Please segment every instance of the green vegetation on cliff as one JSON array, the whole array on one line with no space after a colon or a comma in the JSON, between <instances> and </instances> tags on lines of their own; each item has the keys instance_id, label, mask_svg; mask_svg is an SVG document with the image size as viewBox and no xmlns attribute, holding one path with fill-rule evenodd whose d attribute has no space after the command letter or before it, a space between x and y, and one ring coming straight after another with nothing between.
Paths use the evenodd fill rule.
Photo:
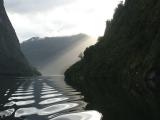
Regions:
<instances>
[{"instance_id":1,"label":"green vegetation on cliff","mask_svg":"<svg viewBox=\"0 0 160 120\"><path fill-rule=\"evenodd\" d=\"M86 97L86 99L91 104L90 106L99 110L103 113L104 119L109 120L130 120L134 119L143 120L155 120L160 119L160 53L160 0L126 0L125 4L121 3L119 4L111 21L107 21L107 25L105 33L103 37L99 38L99 42L95 45L85 50L83 59L72 66L66 71L65 76L65 80L71 85L83 92Z\"/></svg>"}]
</instances>

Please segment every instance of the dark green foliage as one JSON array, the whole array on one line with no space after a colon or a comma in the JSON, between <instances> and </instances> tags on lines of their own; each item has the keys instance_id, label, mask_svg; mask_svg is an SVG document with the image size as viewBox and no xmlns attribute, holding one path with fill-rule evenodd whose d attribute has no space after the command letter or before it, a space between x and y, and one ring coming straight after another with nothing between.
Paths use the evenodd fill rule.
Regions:
<instances>
[{"instance_id":1,"label":"dark green foliage","mask_svg":"<svg viewBox=\"0 0 160 120\"><path fill-rule=\"evenodd\" d=\"M35 69L31 67L20 50L20 45L18 39L14 30L9 20L4 7L3 4L3 0L0 0L0 75L21 75L25 76L32 75L39 75L40 73L35 70Z\"/></svg>"},{"instance_id":2,"label":"dark green foliage","mask_svg":"<svg viewBox=\"0 0 160 120\"><path fill-rule=\"evenodd\" d=\"M100 38L99 42L85 51L83 59L79 62L75 64L68 69L65 74L67 82L83 92L86 96L86 99L91 103L91 107L95 108L101 111L104 115L104 119L109 120L133 120L137 119L140 120L156 120L160 119L160 62L160 18L160 1L156 0L126 0L123 6L122 2L116 10L113 19L109 22L107 22L107 26L106 31L104 36Z\"/></svg>"}]
</instances>

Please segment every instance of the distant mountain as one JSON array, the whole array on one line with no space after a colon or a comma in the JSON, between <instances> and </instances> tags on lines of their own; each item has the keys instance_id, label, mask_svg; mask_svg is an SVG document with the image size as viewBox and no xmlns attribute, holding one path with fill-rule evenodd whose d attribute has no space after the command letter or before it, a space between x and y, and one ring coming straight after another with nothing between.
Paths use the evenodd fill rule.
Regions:
<instances>
[{"instance_id":1,"label":"distant mountain","mask_svg":"<svg viewBox=\"0 0 160 120\"><path fill-rule=\"evenodd\" d=\"M104 36L100 38L97 44L89 48L84 52L84 56L81 61L78 62L69 68L65 73L65 78L68 83L81 91L85 96L85 100L89 101L89 106L102 112L104 116L104 120L160 120L160 0L125 0L125 3L122 2L119 4L111 21L107 21L106 30Z\"/></svg>"},{"instance_id":2,"label":"distant mountain","mask_svg":"<svg viewBox=\"0 0 160 120\"><path fill-rule=\"evenodd\" d=\"M9 19L7 15L4 7L3 0L0 0L0 75L32 75L39 74L35 69L31 67L22 53L20 49L20 45L14 29L13 28Z\"/></svg>"},{"instance_id":3,"label":"distant mountain","mask_svg":"<svg viewBox=\"0 0 160 120\"><path fill-rule=\"evenodd\" d=\"M74 63L79 60L78 55L85 50L85 48L95 43L95 40L92 38L84 34L78 34L76 35L71 36L55 37L46 37L44 38L34 37L26 41L21 44L21 48L24 54L28 59L31 64L37 68L43 73L48 75L59 74L63 74L64 70Z\"/></svg>"}]
</instances>

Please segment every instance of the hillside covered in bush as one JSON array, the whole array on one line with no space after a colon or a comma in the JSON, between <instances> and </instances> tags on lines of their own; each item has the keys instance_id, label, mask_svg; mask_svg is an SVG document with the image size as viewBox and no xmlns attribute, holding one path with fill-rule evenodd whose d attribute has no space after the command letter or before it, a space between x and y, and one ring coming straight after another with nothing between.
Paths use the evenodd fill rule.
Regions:
<instances>
[{"instance_id":1,"label":"hillside covered in bush","mask_svg":"<svg viewBox=\"0 0 160 120\"><path fill-rule=\"evenodd\" d=\"M89 107L95 108L103 113L105 120L136 120L156 120L160 119L160 52L160 0L126 0L125 3L120 3L115 11L115 13L112 20L107 22L106 30L104 36L99 38L99 42L95 45L89 48L84 52L84 56L81 61L78 62L69 68L65 73L65 80L71 85L83 92L87 101L90 103Z\"/></svg>"}]
</instances>

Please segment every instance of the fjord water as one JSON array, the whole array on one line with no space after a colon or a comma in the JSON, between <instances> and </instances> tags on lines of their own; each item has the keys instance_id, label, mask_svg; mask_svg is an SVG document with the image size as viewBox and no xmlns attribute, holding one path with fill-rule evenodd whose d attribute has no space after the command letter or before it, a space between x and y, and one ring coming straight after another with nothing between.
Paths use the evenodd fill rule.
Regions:
<instances>
[{"instance_id":1,"label":"fjord water","mask_svg":"<svg viewBox=\"0 0 160 120\"><path fill-rule=\"evenodd\" d=\"M3 120L100 120L102 117L101 113L97 111L93 110L89 110L85 111L85 106L86 108L87 103L83 101L83 97L80 92L78 92L71 87L66 84L65 84L63 76L46 76L44 77L16 77L18 78L12 77L0 77L1 81L0 88L0 119Z\"/></svg>"}]
</instances>

